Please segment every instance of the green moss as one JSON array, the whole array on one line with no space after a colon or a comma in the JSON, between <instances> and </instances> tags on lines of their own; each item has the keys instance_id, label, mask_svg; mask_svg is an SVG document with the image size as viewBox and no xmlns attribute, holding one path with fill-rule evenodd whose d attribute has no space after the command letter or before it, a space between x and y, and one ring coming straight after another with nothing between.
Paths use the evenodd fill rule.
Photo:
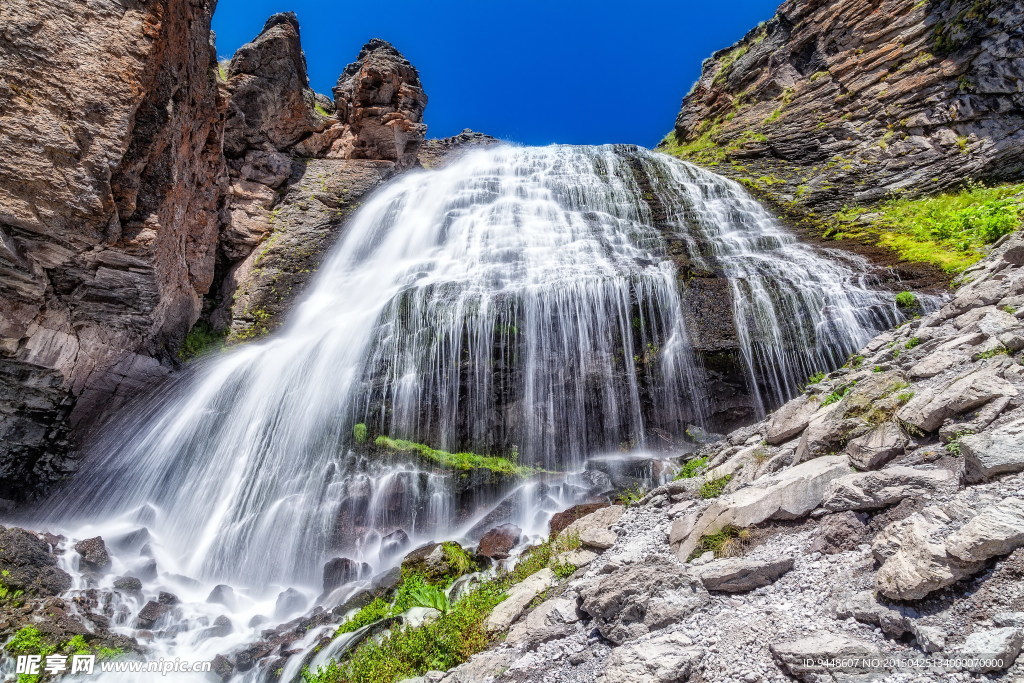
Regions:
<instances>
[{"instance_id":1,"label":"green moss","mask_svg":"<svg viewBox=\"0 0 1024 683\"><path fill-rule=\"evenodd\" d=\"M316 113L324 117L329 117L332 115L317 101L314 105L314 109Z\"/></svg>"},{"instance_id":2,"label":"green moss","mask_svg":"<svg viewBox=\"0 0 1024 683\"><path fill-rule=\"evenodd\" d=\"M358 423L353 426L353 439L358 444L364 444L367 439L368 432L366 424L362 423Z\"/></svg>"},{"instance_id":3,"label":"green moss","mask_svg":"<svg viewBox=\"0 0 1024 683\"><path fill-rule=\"evenodd\" d=\"M1004 235L1019 229L1024 218L1024 183L990 186L972 185L963 190L919 199L893 199L873 206L844 209L836 213L826 226L825 235L836 238L857 238L871 241L894 250L906 260L930 263L950 273L960 272L979 260L985 253L984 248Z\"/></svg>"},{"instance_id":4,"label":"green moss","mask_svg":"<svg viewBox=\"0 0 1024 683\"><path fill-rule=\"evenodd\" d=\"M469 470L484 469L500 474L526 477L544 471L537 468L519 465L507 458L495 456L487 456L470 453L452 453L431 448L423 444L382 436L378 436L374 443L378 446L391 451L416 454L424 459L449 468L460 470Z\"/></svg>"},{"instance_id":5,"label":"green moss","mask_svg":"<svg viewBox=\"0 0 1024 683\"><path fill-rule=\"evenodd\" d=\"M720 131L719 126L713 125L701 132L695 139L685 143L678 140L674 132L668 134L658 146L658 150L677 157L700 164L714 166L725 160L726 156L725 150L714 138Z\"/></svg>"},{"instance_id":6,"label":"green moss","mask_svg":"<svg viewBox=\"0 0 1024 683\"><path fill-rule=\"evenodd\" d=\"M808 377L806 384L808 386L816 384L822 381L827 376L826 373L820 371L815 373Z\"/></svg>"},{"instance_id":7,"label":"green moss","mask_svg":"<svg viewBox=\"0 0 1024 683\"><path fill-rule=\"evenodd\" d=\"M346 633L355 631L363 627L381 620L392 615L392 606L390 602L378 597L358 610L354 615L349 618L339 626L335 634L336 636Z\"/></svg>"},{"instance_id":8,"label":"green moss","mask_svg":"<svg viewBox=\"0 0 1024 683\"><path fill-rule=\"evenodd\" d=\"M732 69L735 62L749 51L749 45L741 45L734 48L728 52L719 59L719 68L712 82L717 85L725 81Z\"/></svg>"},{"instance_id":9,"label":"green moss","mask_svg":"<svg viewBox=\"0 0 1024 683\"><path fill-rule=\"evenodd\" d=\"M895 302L899 308L914 308L918 306L919 302L917 296L911 292L907 291L902 291L896 295Z\"/></svg>"},{"instance_id":10,"label":"green moss","mask_svg":"<svg viewBox=\"0 0 1024 683\"><path fill-rule=\"evenodd\" d=\"M616 503L622 505L629 506L641 500L647 493L645 488L638 484L633 484L620 492L616 498Z\"/></svg>"},{"instance_id":11,"label":"green moss","mask_svg":"<svg viewBox=\"0 0 1024 683\"><path fill-rule=\"evenodd\" d=\"M708 461L708 457L699 457L686 462L673 479L676 480L695 478L706 465Z\"/></svg>"},{"instance_id":12,"label":"green moss","mask_svg":"<svg viewBox=\"0 0 1024 683\"><path fill-rule=\"evenodd\" d=\"M230 59L222 59L217 62L217 75L219 80L225 82L229 80L230 75L229 71Z\"/></svg>"},{"instance_id":13,"label":"green moss","mask_svg":"<svg viewBox=\"0 0 1024 683\"><path fill-rule=\"evenodd\" d=\"M205 321L198 321L187 334L178 354L180 360L187 361L223 348L227 335L226 331L218 331Z\"/></svg>"},{"instance_id":14,"label":"green moss","mask_svg":"<svg viewBox=\"0 0 1024 683\"><path fill-rule=\"evenodd\" d=\"M920 345L922 340L918 337L912 337L904 344L904 348L908 349L912 349Z\"/></svg>"},{"instance_id":15,"label":"green moss","mask_svg":"<svg viewBox=\"0 0 1024 683\"><path fill-rule=\"evenodd\" d=\"M721 495L727 485L733 479L733 474L728 474L715 479L705 481L699 490L700 497L706 499L717 497Z\"/></svg>"}]
</instances>

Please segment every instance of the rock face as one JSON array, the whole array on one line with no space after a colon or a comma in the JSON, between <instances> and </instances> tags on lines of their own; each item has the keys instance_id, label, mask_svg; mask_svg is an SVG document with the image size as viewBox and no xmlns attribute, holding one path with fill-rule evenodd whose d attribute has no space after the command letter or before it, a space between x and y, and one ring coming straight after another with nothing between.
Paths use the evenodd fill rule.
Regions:
<instances>
[{"instance_id":1,"label":"rock face","mask_svg":"<svg viewBox=\"0 0 1024 683\"><path fill-rule=\"evenodd\" d=\"M310 90L294 14L274 14L256 39L240 48L228 66L218 68L209 35L213 3L185 1L61 3L14 1L0 7L0 60L5 66L0 89L0 453L0 509L37 496L76 469L75 454L104 416L160 381L177 365L177 350L197 318L241 341L272 330L339 235L339 226L365 194L398 171L414 166L425 128L421 122L425 100L416 71L390 44L371 40L341 78L337 95L343 113L336 117L335 102Z\"/></svg>"},{"instance_id":2,"label":"rock face","mask_svg":"<svg viewBox=\"0 0 1024 683\"><path fill-rule=\"evenodd\" d=\"M594 624L603 637L618 644L664 627L679 620L708 602L708 593L699 580L686 572L685 568L661 557L655 557L646 562L635 565L616 568L596 582L592 583L581 592L580 608L594 619Z\"/></svg>"},{"instance_id":3,"label":"rock face","mask_svg":"<svg viewBox=\"0 0 1024 683\"><path fill-rule=\"evenodd\" d=\"M417 71L391 44L379 39L373 39L364 46L355 62L346 67L334 89L335 102L338 119L347 129L339 142L344 156L351 159L381 159L395 162L401 169L414 165L426 128L421 122L427 99L422 89Z\"/></svg>"},{"instance_id":4,"label":"rock face","mask_svg":"<svg viewBox=\"0 0 1024 683\"><path fill-rule=\"evenodd\" d=\"M28 594L45 597L59 594L69 589L72 583L71 576L58 567L49 542L38 535L22 529L0 527L0 569L3 573L2 583L11 590L21 590Z\"/></svg>"},{"instance_id":5,"label":"rock face","mask_svg":"<svg viewBox=\"0 0 1024 683\"><path fill-rule=\"evenodd\" d=\"M1024 8L1020 0L944 0L922 3L912 0L858 1L841 3L785 1L774 17L705 62L701 77L684 100L673 132L679 142L691 145L691 158L745 181L756 189L768 189L778 200L811 210L832 209L846 203L879 200L891 191L932 192L961 185L966 179L1014 179L1024 170L1024 94L1020 89L1020 43L1024 30L1019 20Z\"/></svg>"},{"instance_id":6,"label":"rock face","mask_svg":"<svg viewBox=\"0 0 1024 683\"><path fill-rule=\"evenodd\" d=\"M209 41L212 4L182 0L77 3L13 0L0 7L0 60L5 66L0 92L0 350L0 499L29 497L75 468L63 457L67 427L88 425L99 411L119 404L167 372L161 365L199 314L202 298L213 282L220 203L219 178L223 171L221 106L212 72L215 54Z\"/></svg>"}]
</instances>

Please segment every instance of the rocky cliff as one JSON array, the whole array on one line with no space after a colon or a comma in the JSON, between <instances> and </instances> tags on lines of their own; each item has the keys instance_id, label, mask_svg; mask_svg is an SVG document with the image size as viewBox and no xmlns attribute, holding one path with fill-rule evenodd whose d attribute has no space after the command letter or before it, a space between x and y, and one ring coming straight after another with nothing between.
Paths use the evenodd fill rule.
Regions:
<instances>
[{"instance_id":1,"label":"rocky cliff","mask_svg":"<svg viewBox=\"0 0 1024 683\"><path fill-rule=\"evenodd\" d=\"M833 210L849 203L868 203L899 192L911 197L961 186L967 180L998 181L1019 178L1024 170L1024 19L1024 3L1014 0L900 0L837 2L822 0L786 0L771 20L755 28L735 45L715 53L704 63L701 77L684 100L674 129L662 147L742 181L782 208L803 216Z\"/></svg>"},{"instance_id":2,"label":"rocky cliff","mask_svg":"<svg viewBox=\"0 0 1024 683\"><path fill-rule=\"evenodd\" d=\"M168 358L199 313L202 297L212 283L222 201L222 108L212 70L215 58L208 27L214 3L179 0L118 3L102 0L83 3L11 1L0 7L0 324L0 500L33 493L37 485L63 478L72 464L59 456L69 428L88 424L100 409L114 406L166 371L160 361Z\"/></svg>"},{"instance_id":3,"label":"rocky cliff","mask_svg":"<svg viewBox=\"0 0 1024 683\"><path fill-rule=\"evenodd\" d=\"M271 329L335 239L342 220L364 194L394 173L414 165L425 128L421 121L426 100L415 69L389 43L373 39L340 77L335 102L310 90L294 14L273 15L257 38L241 48L226 67L217 68L209 27L214 4L181 0L120 4L98 0L84 4L12 2L0 7L0 293L0 502L30 498L75 469L73 450L107 412L158 383L177 363L177 352L189 330L203 314L208 325L245 340Z\"/></svg>"}]
</instances>

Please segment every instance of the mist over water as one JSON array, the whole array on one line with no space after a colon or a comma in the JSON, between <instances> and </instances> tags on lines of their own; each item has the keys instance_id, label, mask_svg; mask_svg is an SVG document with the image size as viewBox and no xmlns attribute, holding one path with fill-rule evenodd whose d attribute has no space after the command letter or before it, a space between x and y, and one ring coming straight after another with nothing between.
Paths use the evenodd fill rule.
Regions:
<instances>
[{"instance_id":1,"label":"mist over water","mask_svg":"<svg viewBox=\"0 0 1024 683\"><path fill-rule=\"evenodd\" d=\"M181 618L182 630L162 650L207 658L258 637L259 628L247 625L257 613L279 621L314 604L326 560L340 555L368 564L371 574L394 565L406 550L429 540L476 539L490 522L513 521L534 537L544 532L549 514L608 489L615 467L628 470L671 442L678 456L689 424L715 430L713 373L691 321L688 278L699 272L720 274L730 307L709 314L734 321L739 363L756 417L792 396L809 374L836 367L872 336L900 319L891 294L872 290L865 262L802 245L735 183L671 158L631 146L526 148L503 146L473 152L441 170L406 173L374 194L344 228L343 238L284 327L269 337L205 360L171 384L153 401L114 422L71 485L36 514L35 526L81 538L103 534L115 554L115 574L150 574L145 590L172 589L189 604ZM369 434L416 441L436 448L509 457L549 472L530 479L458 476L409 455L391 455L357 442L352 429L364 423ZM225 638L198 639L200 627L225 609L203 602L215 583L231 585L241 597L230 613L235 633ZM276 595L295 587L304 598L281 612ZM119 618L127 632L140 603L127 600ZM398 530L409 537L408 545L394 543ZM650 477L665 476L668 470L649 467Z\"/></svg>"}]
</instances>

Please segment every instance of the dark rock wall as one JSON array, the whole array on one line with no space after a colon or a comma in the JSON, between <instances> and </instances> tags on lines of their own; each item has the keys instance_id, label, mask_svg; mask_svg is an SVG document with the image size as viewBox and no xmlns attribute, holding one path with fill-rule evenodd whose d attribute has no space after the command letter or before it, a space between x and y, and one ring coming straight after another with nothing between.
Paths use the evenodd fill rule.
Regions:
<instances>
[{"instance_id":1,"label":"dark rock wall","mask_svg":"<svg viewBox=\"0 0 1024 683\"><path fill-rule=\"evenodd\" d=\"M345 115L335 116L335 102L310 90L294 14L273 15L255 41L242 47L224 71L217 66L209 28L215 2L191 0L53 2L12 0L0 6L0 505L34 497L75 470L74 452L111 411L156 385L177 365L176 351L200 315L246 339L268 330L302 288L338 234L338 226L360 197L392 174L414 165L425 128L421 122L425 98L415 69L386 41L370 41L339 82Z\"/></svg>"},{"instance_id":2,"label":"dark rock wall","mask_svg":"<svg viewBox=\"0 0 1024 683\"><path fill-rule=\"evenodd\" d=\"M1020 177L1024 168L1024 4L1018 0L900 0L866 1L786 0L771 20L753 30L734 46L718 52L705 62L702 75L684 101L673 132L690 158L740 180L783 204L807 211L829 211L846 204L876 201L895 191L917 195L956 187L971 179L995 181Z\"/></svg>"},{"instance_id":3,"label":"dark rock wall","mask_svg":"<svg viewBox=\"0 0 1024 683\"><path fill-rule=\"evenodd\" d=\"M0 497L30 494L37 485L65 476L67 468L50 445L61 442L67 426L59 417L68 412L71 425L86 425L98 414L166 372L160 365L198 315L202 297L212 283L221 198L221 108L212 71L214 56L208 29L214 3L173 0L146 2L10 0L0 8L0 349L5 370L0 381L0 457L5 475Z\"/></svg>"}]
</instances>

